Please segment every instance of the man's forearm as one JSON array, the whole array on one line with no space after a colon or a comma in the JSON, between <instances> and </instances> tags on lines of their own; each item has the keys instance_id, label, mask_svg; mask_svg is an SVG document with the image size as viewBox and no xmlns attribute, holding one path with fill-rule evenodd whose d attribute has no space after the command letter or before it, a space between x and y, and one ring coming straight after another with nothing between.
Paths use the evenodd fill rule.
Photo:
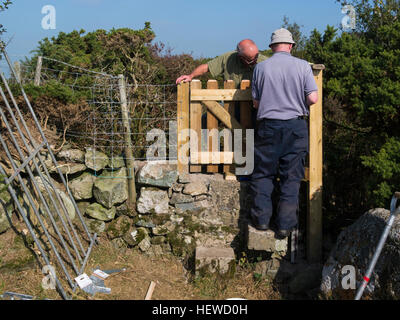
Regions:
<instances>
[{"instance_id":1,"label":"man's forearm","mask_svg":"<svg viewBox=\"0 0 400 320\"><path fill-rule=\"evenodd\" d=\"M193 72L189 75L193 78L199 77L207 72L208 72L208 64L202 64L193 70Z\"/></svg>"}]
</instances>

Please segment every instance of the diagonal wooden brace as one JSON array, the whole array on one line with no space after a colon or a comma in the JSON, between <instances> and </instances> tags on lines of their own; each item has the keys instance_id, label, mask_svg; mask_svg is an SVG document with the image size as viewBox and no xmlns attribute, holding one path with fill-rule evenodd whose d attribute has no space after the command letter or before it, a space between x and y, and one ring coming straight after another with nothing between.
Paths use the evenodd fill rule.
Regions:
<instances>
[{"instance_id":1,"label":"diagonal wooden brace","mask_svg":"<svg viewBox=\"0 0 400 320\"><path fill-rule=\"evenodd\" d=\"M224 109L220 104L215 101L202 101L202 102L213 115L224 124L227 128L232 129L243 129L239 122Z\"/></svg>"}]
</instances>

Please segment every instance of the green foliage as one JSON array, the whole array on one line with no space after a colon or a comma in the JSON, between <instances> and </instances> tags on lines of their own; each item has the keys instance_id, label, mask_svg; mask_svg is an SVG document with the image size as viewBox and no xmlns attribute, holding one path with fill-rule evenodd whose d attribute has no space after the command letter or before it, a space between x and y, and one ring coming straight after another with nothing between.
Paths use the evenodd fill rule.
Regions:
<instances>
[{"instance_id":1,"label":"green foliage","mask_svg":"<svg viewBox=\"0 0 400 320\"><path fill-rule=\"evenodd\" d=\"M400 138L396 137L390 137L382 147L377 151L373 151L371 156L363 156L361 157L363 165L368 168L371 168L377 179L378 187L372 191L377 201L377 206L385 206L386 202L385 200L391 198L393 192L398 190L400 185Z\"/></svg>"},{"instance_id":2,"label":"green foliage","mask_svg":"<svg viewBox=\"0 0 400 320\"><path fill-rule=\"evenodd\" d=\"M25 93L32 99L30 100L34 103L39 97L49 97L54 98L65 104L76 103L80 101L86 97L86 92L82 91L78 91L74 90L68 86L64 85L59 82L55 80L50 80L42 86L36 86L30 83L24 86ZM16 90L20 90L18 86L15 86L15 92L20 92Z\"/></svg>"},{"instance_id":3,"label":"green foliage","mask_svg":"<svg viewBox=\"0 0 400 320\"><path fill-rule=\"evenodd\" d=\"M398 58L400 53L400 22L397 18L400 8L400 1L396 0L378 1L355 0L346 2L340 1L342 5L349 4L355 6L357 27L352 33L341 32L329 25L323 34L314 29L305 46L306 59L315 63L323 63L326 67L324 74L324 126L325 182L326 210L334 212L340 212L348 218L350 213L358 215L364 210L377 205L387 207L391 196L399 187L400 158L398 154L400 150L398 137L400 136L400 62Z\"/></svg>"},{"instance_id":4,"label":"green foliage","mask_svg":"<svg viewBox=\"0 0 400 320\"><path fill-rule=\"evenodd\" d=\"M284 15L282 28L284 28L290 31L296 44L292 51L292 54L297 57L302 58L304 57L304 51L305 45L307 41L307 37L302 34L301 28L302 26L298 25L296 22L292 23L289 22L289 17L285 16Z\"/></svg>"}]
</instances>

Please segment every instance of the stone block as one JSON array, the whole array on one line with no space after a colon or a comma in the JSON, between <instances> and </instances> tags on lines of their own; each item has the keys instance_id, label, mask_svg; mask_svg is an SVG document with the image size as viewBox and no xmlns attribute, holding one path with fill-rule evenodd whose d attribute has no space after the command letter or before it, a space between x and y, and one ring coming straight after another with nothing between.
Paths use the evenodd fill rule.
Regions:
<instances>
[{"instance_id":1,"label":"stone block","mask_svg":"<svg viewBox=\"0 0 400 320\"><path fill-rule=\"evenodd\" d=\"M279 253L281 256L286 254L288 246L288 238L281 240L275 238L275 234L272 230L262 231L256 229L249 224L247 230L247 243L248 249L253 250L265 251L275 253Z\"/></svg>"},{"instance_id":2,"label":"stone block","mask_svg":"<svg viewBox=\"0 0 400 320\"><path fill-rule=\"evenodd\" d=\"M234 252L232 248L201 247L196 247L195 259L196 263L195 265L196 271L196 275L203 275L206 273L213 273L217 272L221 274L229 275L233 275L235 270L235 257Z\"/></svg>"}]
</instances>

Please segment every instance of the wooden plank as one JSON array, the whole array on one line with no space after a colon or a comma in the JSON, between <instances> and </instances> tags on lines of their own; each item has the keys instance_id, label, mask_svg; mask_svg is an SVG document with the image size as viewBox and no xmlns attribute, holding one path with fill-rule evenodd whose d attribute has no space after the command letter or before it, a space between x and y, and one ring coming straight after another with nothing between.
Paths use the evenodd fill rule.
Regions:
<instances>
[{"instance_id":1,"label":"wooden plank","mask_svg":"<svg viewBox=\"0 0 400 320\"><path fill-rule=\"evenodd\" d=\"M322 70L314 69L314 76L318 87L319 101L314 105L310 106L310 112L309 129L310 135L309 142L310 146L309 159L308 209L307 218L307 258L310 263L316 263L321 262L322 258L322 175L323 155L322 142L322 74Z\"/></svg>"},{"instance_id":2,"label":"wooden plank","mask_svg":"<svg viewBox=\"0 0 400 320\"><path fill-rule=\"evenodd\" d=\"M190 102L190 126L191 130L190 137L190 151L195 150L200 153L201 149L201 140L202 118L202 106L200 102ZM191 85L191 91L195 89L201 89L202 85L200 80L192 80ZM190 165L190 172L195 173L201 173L202 169L201 165ZM194 138L193 135L197 135Z\"/></svg>"},{"instance_id":3,"label":"wooden plank","mask_svg":"<svg viewBox=\"0 0 400 320\"><path fill-rule=\"evenodd\" d=\"M232 176L234 176L234 177L236 181L235 172L235 167L236 166L227 164L223 166L223 170L225 177L226 180L234 180ZM233 119L235 116L235 102L231 101L233 102L225 102L224 105L225 110L229 113L229 114ZM233 132L230 137L226 137L228 138L226 139L231 138L231 140L226 142L224 140L224 151L226 152L233 151ZM224 89L234 89L235 85L234 81L230 80L224 82Z\"/></svg>"},{"instance_id":4,"label":"wooden plank","mask_svg":"<svg viewBox=\"0 0 400 320\"><path fill-rule=\"evenodd\" d=\"M189 147L189 136L184 131L189 129L189 82L183 82L179 84L178 83L177 94L177 151L178 163L177 167L179 173L189 173L188 161L189 153L188 155Z\"/></svg>"},{"instance_id":5,"label":"wooden plank","mask_svg":"<svg viewBox=\"0 0 400 320\"><path fill-rule=\"evenodd\" d=\"M234 89L220 89L210 90L200 89L196 89L191 92L191 100L194 101L206 101L204 100L211 101L252 101L251 89L246 90Z\"/></svg>"},{"instance_id":6,"label":"wooden plank","mask_svg":"<svg viewBox=\"0 0 400 320\"><path fill-rule=\"evenodd\" d=\"M232 129L243 129L239 122L226 111L221 105L214 101L203 101L203 103L211 113L221 121L227 128Z\"/></svg>"},{"instance_id":7,"label":"wooden plank","mask_svg":"<svg viewBox=\"0 0 400 320\"><path fill-rule=\"evenodd\" d=\"M210 130L214 129L218 129L218 120L214 115L212 112L208 111L207 114L207 129ZM219 142L218 139L213 138L213 134L208 134L208 149L211 153L213 151L213 147L216 151L217 146L213 146L213 142L213 140L218 141L217 142L219 146ZM215 80L209 80L207 83L207 89L218 89L218 82ZM219 169L217 165L208 165L207 168L207 172L210 173L217 173ZM209 90L204 90L207 91ZM215 135L215 130L214 133Z\"/></svg>"},{"instance_id":8,"label":"wooden plank","mask_svg":"<svg viewBox=\"0 0 400 320\"><path fill-rule=\"evenodd\" d=\"M151 281L150 285L149 286L148 290L145 297L145 300L151 300L156 284L155 282Z\"/></svg>"},{"instance_id":9,"label":"wooden plank","mask_svg":"<svg viewBox=\"0 0 400 320\"><path fill-rule=\"evenodd\" d=\"M192 153L190 157L190 162L194 164L232 164L233 162L233 157L234 153L232 152L200 152L196 153Z\"/></svg>"}]
</instances>

